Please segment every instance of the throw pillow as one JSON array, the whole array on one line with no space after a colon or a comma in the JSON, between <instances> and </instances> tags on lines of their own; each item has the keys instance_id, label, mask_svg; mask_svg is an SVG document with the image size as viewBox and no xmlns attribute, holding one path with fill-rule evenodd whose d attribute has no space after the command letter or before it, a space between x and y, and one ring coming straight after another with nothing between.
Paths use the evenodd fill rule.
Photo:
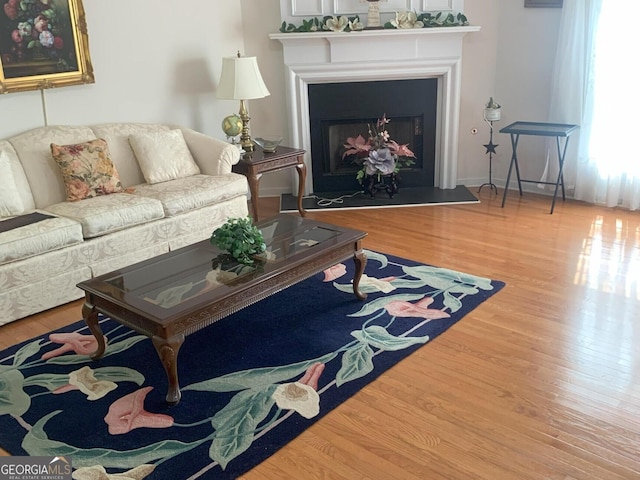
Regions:
<instances>
[{"instance_id":1,"label":"throw pillow","mask_svg":"<svg viewBox=\"0 0 640 480\"><path fill-rule=\"evenodd\" d=\"M158 183L199 174L200 170L193 158L188 148L181 131L177 129L173 130L129 135L129 141L137 159L144 177L147 182L151 184Z\"/></svg>"},{"instance_id":2,"label":"throw pillow","mask_svg":"<svg viewBox=\"0 0 640 480\"><path fill-rule=\"evenodd\" d=\"M69 145L63 145L51 144L52 155L59 167L63 177L68 201L75 201L124 191L117 171L111 159L106 141L102 139L96 139L88 142Z\"/></svg>"},{"instance_id":3,"label":"throw pillow","mask_svg":"<svg viewBox=\"0 0 640 480\"><path fill-rule=\"evenodd\" d=\"M22 214L24 211L24 206L17 188L15 184L15 179L13 174L9 157L4 151L0 151L0 217L8 217Z\"/></svg>"}]
</instances>

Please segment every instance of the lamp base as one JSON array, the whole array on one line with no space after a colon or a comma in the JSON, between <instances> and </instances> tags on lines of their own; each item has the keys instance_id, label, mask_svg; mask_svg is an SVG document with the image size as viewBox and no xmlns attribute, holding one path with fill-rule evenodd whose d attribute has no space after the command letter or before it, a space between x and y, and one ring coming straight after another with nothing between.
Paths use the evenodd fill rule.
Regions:
<instances>
[{"instance_id":1,"label":"lamp base","mask_svg":"<svg viewBox=\"0 0 640 480\"><path fill-rule=\"evenodd\" d=\"M246 152L250 152L254 150L254 146L250 136L249 124L250 118L244 100L240 100L240 108L239 115L242 121L243 126L241 135L240 140L240 145Z\"/></svg>"},{"instance_id":2,"label":"lamp base","mask_svg":"<svg viewBox=\"0 0 640 480\"><path fill-rule=\"evenodd\" d=\"M255 148L252 140L250 136L245 139L241 139L241 143L240 144L241 148L247 152L255 151L254 150Z\"/></svg>"}]
</instances>

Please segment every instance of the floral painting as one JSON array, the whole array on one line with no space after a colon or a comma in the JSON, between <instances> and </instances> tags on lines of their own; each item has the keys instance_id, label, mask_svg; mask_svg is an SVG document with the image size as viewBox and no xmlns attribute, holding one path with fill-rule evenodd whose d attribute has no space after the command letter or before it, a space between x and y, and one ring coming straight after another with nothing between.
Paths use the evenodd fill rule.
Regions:
<instances>
[{"instance_id":1,"label":"floral painting","mask_svg":"<svg viewBox=\"0 0 640 480\"><path fill-rule=\"evenodd\" d=\"M84 12L81 0L1 0L3 9L0 13L0 57L2 65L0 80L0 93L49 88L56 86L71 85L82 83L93 83L94 79L89 57L88 42Z\"/></svg>"}]
</instances>

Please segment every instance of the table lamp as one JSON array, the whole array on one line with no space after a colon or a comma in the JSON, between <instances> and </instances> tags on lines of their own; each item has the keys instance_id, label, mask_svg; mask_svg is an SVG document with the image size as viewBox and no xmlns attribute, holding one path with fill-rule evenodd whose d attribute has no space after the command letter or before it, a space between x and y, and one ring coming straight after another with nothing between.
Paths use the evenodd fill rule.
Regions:
<instances>
[{"instance_id":1,"label":"table lamp","mask_svg":"<svg viewBox=\"0 0 640 480\"><path fill-rule=\"evenodd\" d=\"M248 152L253 151L254 147L249 132L249 122L250 118L244 101L251 99L264 98L270 94L263 80L258 67L256 57L241 57L239 51L236 57L223 57L222 71L217 91L217 98L235 100L240 100L240 106L239 115L242 121L243 126L240 140L240 144L243 149Z\"/></svg>"}]
</instances>

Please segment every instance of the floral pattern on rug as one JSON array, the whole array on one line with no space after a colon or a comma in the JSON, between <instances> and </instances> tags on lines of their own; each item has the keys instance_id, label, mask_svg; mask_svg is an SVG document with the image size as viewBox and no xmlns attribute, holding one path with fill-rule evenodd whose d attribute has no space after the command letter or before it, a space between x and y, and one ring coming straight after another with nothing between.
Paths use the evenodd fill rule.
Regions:
<instances>
[{"instance_id":1,"label":"floral pattern on rug","mask_svg":"<svg viewBox=\"0 0 640 480\"><path fill-rule=\"evenodd\" d=\"M171 410L151 411L146 409L144 400L154 387L146 384L145 376L134 366L98 366L87 356L95 350L96 342L92 335L75 332L49 334L48 340L40 339L24 344L11 356L0 360L0 416L9 416L25 429L21 447L31 456L63 456L72 458L75 479L92 478L93 472L100 478L112 478L111 473L120 473L128 478L144 478L161 464L203 445L207 447L211 462L206 469L189 478L197 478L214 468L224 469L257 440L296 416L311 420L322 412L322 395L368 375L375 369L375 357L427 343L431 337L416 334L426 323L446 320L462 308L466 300L484 291L492 291L498 283L488 279L433 266L400 264L397 258L366 250L368 268L360 283L360 289L370 295L365 302L352 301L348 317L361 320L360 327L352 330L342 346L331 351L292 363L236 371L202 381L181 386L182 396L225 394L228 398L226 404L211 416L203 412L202 418L187 424L177 422ZM165 438L127 450L105 447L84 448L49 437L48 424L58 414L78 422L74 411L53 410L30 424L24 418L35 398L48 395L65 395L78 390L86 396L86 402L94 404L99 399L110 399L108 409L103 412L104 424L95 429L107 429L110 437L130 436L134 431L165 430ZM115 358L148 338L118 325L106 334L107 347L104 358ZM342 296L353 298L353 289L346 264L337 264L316 277L314 281L329 284ZM187 430L208 426L199 436L175 434L176 429ZM136 384L135 391L120 395L121 386L129 383ZM51 373L29 374L32 369L44 366L51 367ZM385 272L391 265L395 274L390 276ZM333 373L328 376L326 367L331 364ZM395 324L401 321L402 329L398 331Z\"/></svg>"}]
</instances>

